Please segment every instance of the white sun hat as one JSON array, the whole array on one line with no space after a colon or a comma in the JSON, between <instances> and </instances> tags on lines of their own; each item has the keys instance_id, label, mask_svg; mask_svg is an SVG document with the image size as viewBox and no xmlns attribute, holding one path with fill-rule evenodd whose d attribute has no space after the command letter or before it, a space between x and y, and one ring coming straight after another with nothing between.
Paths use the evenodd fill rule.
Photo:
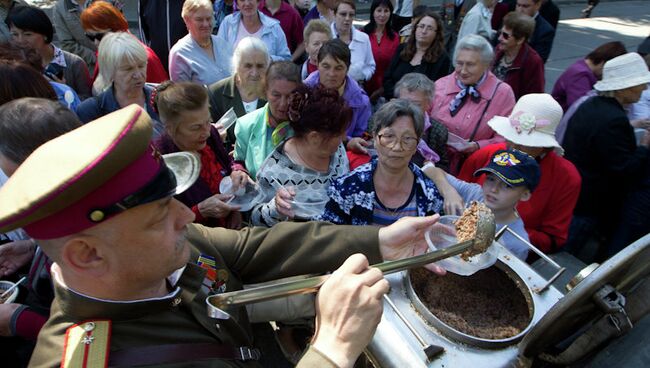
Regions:
<instances>
[{"instance_id":1,"label":"white sun hat","mask_svg":"<svg viewBox=\"0 0 650 368\"><path fill-rule=\"evenodd\" d=\"M563 150L555 137L555 130L561 119L564 112L558 103L551 95L542 93L524 95L518 100L509 117L495 116L487 123L495 132L502 136L507 140L519 145L531 147L555 147L559 154L563 154Z\"/></svg>"},{"instance_id":2,"label":"white sun hat","mask_svg":"<svg viewBox=\"0 0 650 368\"><path fill-rule=\"evenodd\" d=\"M603 69L603 78L593 86L598 91L615 91L650 83L650 72L647 65L642 57L637 53L631 52L612 59L606 62Z\"/></svg>"}]
</instances>

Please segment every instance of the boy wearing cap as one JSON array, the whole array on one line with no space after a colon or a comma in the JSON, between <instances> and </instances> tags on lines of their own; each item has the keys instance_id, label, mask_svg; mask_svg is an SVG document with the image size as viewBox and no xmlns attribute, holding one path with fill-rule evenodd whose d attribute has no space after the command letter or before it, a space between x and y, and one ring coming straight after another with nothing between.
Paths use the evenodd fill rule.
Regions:
<instances>
[{"instance_id":1,"label":"boy wearing cap","mask_svg":"<svg viewBox=\"0 0 650 368\"><path fill-rule=\"evenodd\" d=\"M198 158L188 153L180 153L164 161L151 144L152 122L141 107L131 105L78 128L39 147L20 167L0 191L0 232L21 227L38 242L54 262L51 268L55 293L49 320L40 332L30 367L174 366L179 367L258 366L259 351L253 347L245 308L232 310L228 319L208 317L205 302L208 295L242 289L242 284L268 281L289 276L337 269L321 288L317 297L316 336L298 366L351 367L370 339L381 317L382 296L389 290L381 271L367 266L385 259L396 259L426 252L423 232L437 221L437 216L403 219L385 228L341 226L319 223L282 223L270 229L250 228L238 231L194 225L192 211L172 197L193 183L199 173ZM34 176L48 179L35 182ZM439 268L429 266L432 270L443 273Z\"/></svg>"},{"instance_id":2,"label":"boy wearing cap","mask_svg":"<svg viewBox=\"0 0 650 368\"><path fill-rule=\"evenodd\" d=\"M473 201L483 202L494 213L497 230L507 225L509 229L528 242L530 240L524 227L524 223L517 212L516 207L520 202L529 200L533 191L539 182L540 173L539 166L535 160L526 153L512 149L497 151L486 166L476 171L474 177L486 173L485 180L482 185L462 181L449 174L445 174L445 179L458 193L466 203ZM528 246L508 231L498 241L520 259L525 261L528 254ZM442 177L436 175L436 186Z\"/></svg>"}]
</instances>

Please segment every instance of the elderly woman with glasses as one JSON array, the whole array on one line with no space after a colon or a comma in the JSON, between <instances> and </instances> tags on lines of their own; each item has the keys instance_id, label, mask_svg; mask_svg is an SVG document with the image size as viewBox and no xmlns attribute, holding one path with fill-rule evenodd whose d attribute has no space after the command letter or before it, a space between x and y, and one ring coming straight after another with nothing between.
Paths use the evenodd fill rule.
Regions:
<instances>
[{"instance_id":1,"label":"elderly woman with glasses","mask_svg":"<svg viewBox=\"0 0 650 368\"><path fill-rule=\"evenodd\" d=\"M328 191L330 199L325 208L325 213L318 219L338 224L369 225L387 226L404 216L424 216L441 212L443 207L443 200L435 185L411 160L417 149L418 142L422 135L424 127L424 119L421 110L411 102L398 99L384 104L373 116L373 128L374 144L377 151L377 158L334 181Z\"/></svg>"},{"instance_id":2,"label":"elderly woman with glasses","mask_svg":"<svg viewBox=\"0 0 650 368\"><path fill-rule=\"evenodd\" d=\"M72 88L82 100L91 96L91 80L87 65L79 56L63 50L52 44L54 33L53 25L46 13L37 7L17 5L13 7L6 20L11 34L11 42L22 48L30 48L35 50L40 54L45 71L45 75L53 81L66 84Z\"/></svg>"},{"instance_id":3,"label":"elderly woman with glasses","mask_svg":"<svg viewBox=\"0 0 650 368\"><path fill-rule=\"evenodd\" d=\"M414 30L406 42L398 47L384 76L383 86L386 99L394 98L394 86L405 74L415 72L423 74L433 81L448 75L451 67L450 59L445 50L443 24L439 15L432 11L428 10L414 21Z\"/></svg>"},{"instance_id":4,"label":"elderly woman with glasses","mask_svg":"<svg viewBox=\"0 0 650 368\"><path fill-rule=\"evenodd\" d=\"M97 46L105 34L109 32L129 32L129 28L128 23L125 17L116 7L105 1L96 1L82 11L80 17L80 21L87 37ZM147 53L147 70L146 81L152 83L159 83L168 79L167 73L164 68L160 60L153 50L148 46L143 44L144 48ZM95 79L99 74L99 64L95 64ZM100 93L102 88L99 88Z\"/></svg>"},{"instance_id":5,"label":"elderly woman with glasses","mask_svg":"<svg viewBox=\"0 0 650 368\"><path fill-rule=\"evenodd\" d=\"M219 187L223 177L230 176L235 187L240 187L248 180L248 176L241 165L234 164L225 149L217 129L213 126L208 107L208 95L204 86L191 82L174 82L168 81L158 86L154 101L166 131L155 144L162 154L182 151L193 152L200 156L201 170L198 179L192 186L176 197L195 212L195 222L210 226L237 228L242 220L236 207L225 202L232 196L220 193Z\"/></svg>"},{"instance_id":6,"label":"elderly woman with glasses","mask_svg":"<svg viewBox=\"0 0 650 368\"><path fill-rule=\"evenodd\" d=\"M439 121L447 127L449 131L448 151L450 162L450 174L457 174L466 156L486 145L503 141L502 137L498 136L487 123L493 116L508 116L515 104L515 98L511 87L506 83L499 80L489 69L493 59L493 50L489 42L479 35L469 35L458 41L454 55L455 71L450 75L435 81L435 95L432 108L432 119Z\"/></svg>"},{"instance_id":7,"label":"elderly woman with glasses","mask_svg":"<svg viewBox=\"0 0 650 368\"><path fill-rule=\"evenodd\" d=\"M252 37L246 37L236 47L232 62L234 75L213 84L208 87L210 111L213 120L218 121L231 107L238 118L246 114L263 107L266 103L264 88L264 77L270 63L270 58L265 44L259 39ZM235 142L235 123L227 129L224 141L228 152L232 150Z\"/></svg>"},{"instance_id":8,"label":"elderly woman with glasses","mask_svg":"<svg viewBox=\"0 0 650 368\"><path fill-rule=\"evenodd\" d=\"M232 45L212 34L214 18L213 6L210 0L184 0L181 16L189 33L178 41L171 49L169 55L169 73L172 81L191 81L207 85L217 82L231 75L230 61L232 54Z\"/></svg>"}]
</instances>

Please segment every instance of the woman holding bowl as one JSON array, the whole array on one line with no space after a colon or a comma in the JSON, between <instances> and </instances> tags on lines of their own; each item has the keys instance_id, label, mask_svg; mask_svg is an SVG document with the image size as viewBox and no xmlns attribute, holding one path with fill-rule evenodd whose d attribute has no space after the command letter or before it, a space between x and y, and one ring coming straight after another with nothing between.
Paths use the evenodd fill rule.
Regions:
<instances>
[{"instance_id":1,"label":"woman holding bowl","mask_svg":"<svg viewBox=\"0 0 650 368\"><path fill-rule=\"evenodd\" d=\"M329 201L326 205L324 214L318 219L338 224L367 225L387 226L404 216L425 216L441 212L443 205L443 199L434 183L411 161L424 130L424 115L417 106L405 100L396 99L386 103L373 116L373 137L377 155L372 161L333 181L328 191Z\"/></svg>"},{"instance_id":2,"label":"woman holding bowl","mask_svg":"<svg viewBox=\"0 0 650 368\"><path fill-rule=\"evenodd\" d=\"M294 135L277 146L261 166L257 176L260 187L265 196L264 202L253 209L251 219L254 225L272 226L279 222L301 216L290 202L297 196L301 198L324 198L331 181L349 171L348 159L342 141L352 114L350 109L336 91L319 85L314 88L302 86L291 94L288 109L289 121Z\"/></svg>"},{"instance_id":3,"label":"woman holding bowl","mask_svg":"<svg viewBox=\"0 0 650 368\"><path fill-rule=\"evenodd\" d=\"M230 60L232 53L232 45L212 34L212 25L214 20L212 3L208 0L185 0L181 14L189 33L178 41L171 49L169 55L169 72L171 80L178 81L192 81L202 84L209 85L228 77L231 75Z\"/></svg>"},{"instance_id":4,"label":"woman holding bowl","mask_svg":"<svg viewBox=\"0 0 650 368\"><path fill-rule=\"evenodd\" d=\"M366 131L371 113L371 108L369 99L365 92L359 86L355 80L348 75L351 61L351 56L350 51L346 44L339 39L334 39L325 43L320 49L318 55L318 71L313 73L305 80L305 84L312 87L320 84L327 88L336 90L341 95L353 112L352 120L347 128L345 141L347 149L357 153L367 153L366 148L369 144L364 140L361 137Z\"/></svg>"},{"instance_id":5,"label":"woman holding bowl","mask_svg":"<svg viewBox=\"0 0 650 368\"><path fill-rule=\"evenodd\" d=\"M301 83L300 69L296 64L286 61L272 63L267 70L265 80L265 95L268 102L261 108L247 114L238 120L235 126L235 142L234 159L246 167L252 178L256 178L257 173L260 166L277 145L292 134L287 115L289 96Z\"/></svg>"},{"instance_id":6,"label":"woman holding bowl","mask_svg":"<svg viewBox=\"0 0 650 368\"><path fill-rule=\"evenodd\" d=\"M443 23L439 15L431 10L427 11L413 22L414 28L406 42L398 47L387 70L383 80L384 96L388 100L394 97L394 86L405 74L416 72L423 74L433 81L448 75L451 67L449 57L445 51Z\"/></svg>"},{"instance_id":7,"label":"woman holding bowl","mask_svg":"<svg viewBox=\"0 0 650 368\"><path fill-rule=\"evenodd\" d=\"M511 87L506 83L501 81L489 70L494 55L492 47L483 37L476 35L468 35L457 42L454 58L455 70L452 74L440 79L435 82L435 93L432 109L432 119L439 121L447 127L449 131L448 151L450 162L450 174L456 175L467 156L482 147L494 143L502 142L503 138L495 133L487 123L494 116L509 116L515 103L515 98Z\"/></svg>"},{"instance_id":8,"label":"woman holding bowl","mask_svg":"<svg viewBox=\"0 0 650 368\"><path fill-rule=\"evenodd\" d=\"M194 152L200 157L201 167L199 177L189 189L176 198L192 209L196 217L194 221L209 226L216 226L232 228L239 228L241 220L237 207L225 203L233 196L220 193L219 187L223 178L230 175L234 187L240 187L248 181L248 175L240 165L233 164L226 151L216 128L212 126L208 105L208 96L204 86L191 82L167 82L158 86L154 101L166 131L155 144L162 154L184 151Z\"/></svg>"}]
</instances>

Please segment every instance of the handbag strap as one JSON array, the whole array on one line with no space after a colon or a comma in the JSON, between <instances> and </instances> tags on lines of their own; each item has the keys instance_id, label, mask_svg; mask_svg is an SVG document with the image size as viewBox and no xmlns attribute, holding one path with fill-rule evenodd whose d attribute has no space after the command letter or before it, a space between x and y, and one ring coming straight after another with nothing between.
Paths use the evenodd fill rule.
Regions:
<instances>
[{"instance_id":1,"label":"handbag strap","mask_svg":"<svg viewBox=\"0 0 650 368\"><path fill-rule=\"evenodd\" d=\"M490 105L498 89L502 82L503 81L499 81L495 87L491 96L483 110L478 120L475 125L474 129L471 135L470 136L468 141L473 141L476 134L480 125L481 121Z\"/></svg>"},{"instance_id":2,"label":"handbag strap","mask_svg":"<svg viewBox=\"0 0 650 368\"><path fill-rule=\"evenodd\" d=\"M200 343L198 344L172 344L129 348L111 352L109 356L109 367L128 367L140 365L157 365L209 359L240 360L242 361L255 360L259 360L261 355L259 350L246 347L237 347L214 343Z\"/></svg>"}]
</instances>

